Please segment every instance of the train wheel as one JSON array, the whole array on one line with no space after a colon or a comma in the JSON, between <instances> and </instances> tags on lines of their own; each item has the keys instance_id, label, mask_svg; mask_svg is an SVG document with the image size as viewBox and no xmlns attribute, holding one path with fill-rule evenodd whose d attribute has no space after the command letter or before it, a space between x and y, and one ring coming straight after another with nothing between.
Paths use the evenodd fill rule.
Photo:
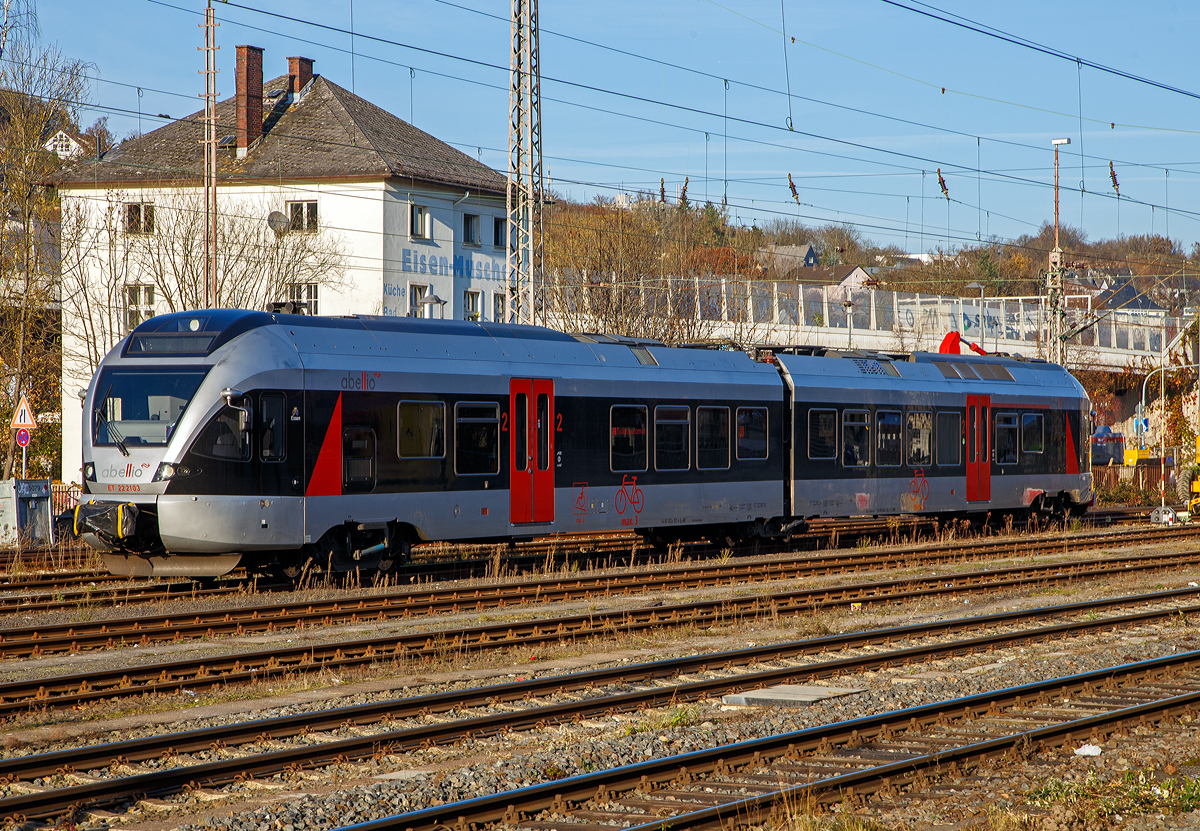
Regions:
<instances>
[{"instance_id":1,"label":"train wheel","mask_svg":"<svg viewBox=\"0 0 1200 831\"><path fill-rule=\"evenodd\" d=\"M378 574L388 576L395 574L401 566L410 561L411 545L408 541L402 541L390 550L384 553L378 563Z\"/></svg>"},{"instance_id":2,"label":"train wheel","mask_svg":"<svg viewBox=\"0 0 1200 831\"><path fill-rule=\"evenodd\" d=\"M313 558L309 556L302 555L288 562L274 565L269 571L272 575L282 579L294 582L298 580L304 575L305 571L311 569Z\"/></svg>"}]
</instances>

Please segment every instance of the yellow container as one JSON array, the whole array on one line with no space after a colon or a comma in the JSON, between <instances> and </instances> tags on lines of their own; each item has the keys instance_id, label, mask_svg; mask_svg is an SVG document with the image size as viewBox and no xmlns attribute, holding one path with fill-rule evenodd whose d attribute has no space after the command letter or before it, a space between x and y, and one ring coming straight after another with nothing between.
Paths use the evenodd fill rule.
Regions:
<instances>
[{"instance_id":1,"label":"yellow container","mask_svg":"<svg viewBox=\"0 0 1200 831\"><path fill-rule=\"evenodd\" d=\"M1124 466L1136 466L1139 461L1149 459L1149 448L1131 448L1127 446L1125 450Z\"/></svg>"}]
</instances>

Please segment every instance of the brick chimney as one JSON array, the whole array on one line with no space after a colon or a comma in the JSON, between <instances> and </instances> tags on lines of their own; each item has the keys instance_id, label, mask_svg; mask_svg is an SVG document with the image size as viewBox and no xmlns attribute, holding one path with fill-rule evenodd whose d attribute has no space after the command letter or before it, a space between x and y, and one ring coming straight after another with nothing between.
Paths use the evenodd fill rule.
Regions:
<instances>
[{"instance_id":1,"label":"brick chimney","mask_svg":"<svg viewBox=\"0 0 1200 831\"><path fill-rule=\"evenodd\" d=\"M294 97L300 93L313 77L313 60L305 57L289 57L289 93Z\"/></svg>"},{"instance_id":2,"label":"brick chimney","mask_svg":"<svg viewBox=\"0 0 1200 831\"><path fill-rule=\"evenodd\" d=\"M263 114L263 48L245 45L237 45L236 50L236 104L237 126L237 157L241 159L245 158L249 147L262 136Z\"/></svg>"}]
</instances>

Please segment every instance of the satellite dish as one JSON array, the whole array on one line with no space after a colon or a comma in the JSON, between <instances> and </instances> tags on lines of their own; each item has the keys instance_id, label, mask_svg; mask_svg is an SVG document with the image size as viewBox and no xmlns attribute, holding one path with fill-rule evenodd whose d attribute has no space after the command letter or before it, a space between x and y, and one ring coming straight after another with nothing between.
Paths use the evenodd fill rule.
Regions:
<instances>
[{"instance_id":1,"label":"satellite dish","mask_svg":"<svg viewBox=\"0 0 1200 831\"><path fill-rule=\"evenodd\" d=\"M285 214L279 211L271 211L267 218L267 223L271 230L277 235L282 236L288 229L290 224Z\"/></svg>"}]
</instances>

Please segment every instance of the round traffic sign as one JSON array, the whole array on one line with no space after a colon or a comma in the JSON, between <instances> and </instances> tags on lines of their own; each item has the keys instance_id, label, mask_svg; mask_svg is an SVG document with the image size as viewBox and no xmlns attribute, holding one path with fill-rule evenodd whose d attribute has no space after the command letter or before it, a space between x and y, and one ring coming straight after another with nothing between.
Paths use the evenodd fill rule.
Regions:
<instances>
[{"instance_id":1,"label":"round traffic sign","mask_svg":"<svg viewBox=\"0 0 1200 831\"><path fill-rule=\"evenodd\" d=\"M30 441L30 433L28 429L22 428L17 431L16 440L18 445L23 448L29 445Z\"/></svg>"}]
</instances>

